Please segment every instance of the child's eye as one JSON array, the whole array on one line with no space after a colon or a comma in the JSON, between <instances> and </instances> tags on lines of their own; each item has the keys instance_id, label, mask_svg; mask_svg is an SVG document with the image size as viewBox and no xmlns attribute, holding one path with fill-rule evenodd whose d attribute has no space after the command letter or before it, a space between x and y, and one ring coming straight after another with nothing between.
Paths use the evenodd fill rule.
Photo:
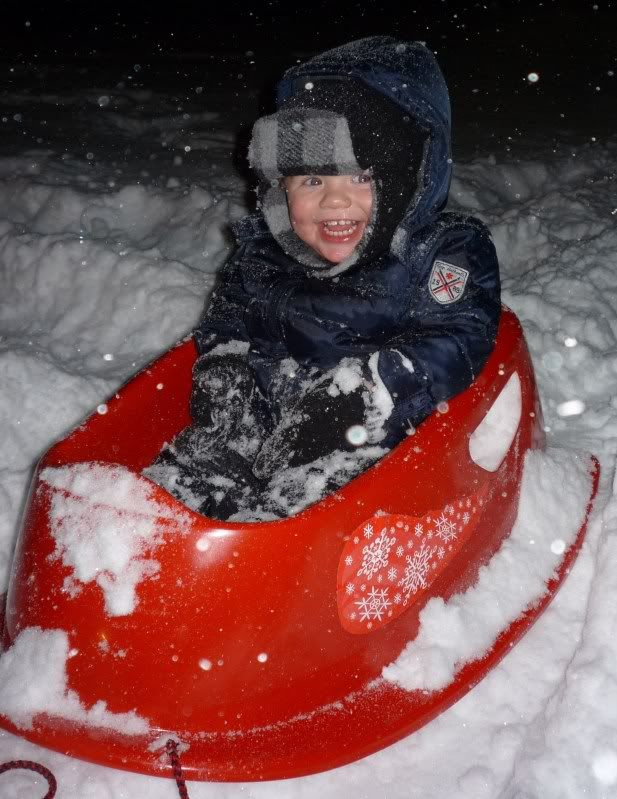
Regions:
<instances>
[{"instance_id":1,"label":"child's eye","mask_svg":"<svg viewBox=\"0 0 617 799\"><path fill-rule=\"evenodd\" d=\"M321 185L321 181L319 177L313 176L309 176L303 181L303 185L310 186L316 186Z\"/></svg>"},{"instance_id":2,"label":"child's eye","mask_svg":"<svg viewBox=\"0 0 617 799\"><path fill-rule=\"evenodd\" d=\"M371 175L368 173L361 173L363 174L353 176L352 181L359 184L367 184L371 182Z\"/></svg>"}]
</instances>

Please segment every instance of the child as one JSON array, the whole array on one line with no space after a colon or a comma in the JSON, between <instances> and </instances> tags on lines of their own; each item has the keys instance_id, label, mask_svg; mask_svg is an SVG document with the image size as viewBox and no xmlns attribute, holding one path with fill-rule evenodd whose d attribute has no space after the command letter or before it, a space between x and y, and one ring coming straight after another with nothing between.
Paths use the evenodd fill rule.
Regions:
<instances>
[{"instance_id":1,"label":"child","mask_svg":"<svg viewBox=\"0 0 617 799\"><path fill-rule=\"evenodd\" d=\"M409 435L439 404L471 385L493 348L500 314L500 289L497 259L488 231L479 220L444 211L451 177L449 100L445 82L431 52L419 42L404 44L382 36L351 42L288 70L278 87L277 112L256 121L249 152L250 163L259 178L259 211L235 224L238 248L222 270L207 313L195 334L199 355L195 365L191 412L194 423L165 448L147 474L195 509L218 518L260 517L269 518L297 510L349 479Z\"/></svg>"}]
</instances>

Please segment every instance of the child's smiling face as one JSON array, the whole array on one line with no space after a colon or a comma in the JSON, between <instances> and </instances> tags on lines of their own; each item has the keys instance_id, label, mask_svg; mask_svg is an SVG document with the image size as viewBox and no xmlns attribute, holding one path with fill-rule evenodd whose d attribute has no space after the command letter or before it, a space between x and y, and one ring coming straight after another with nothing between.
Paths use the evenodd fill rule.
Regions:
<instances>
[{"instance_id":1,"label":"child's smiling face","mask_svg":"<svg viewBox=\"0 0 617 799\"><path fill-rule=\"evenodd\" d=\"M317 253L332 263L340 263L349 257L362 237L370 217L373 201L372 181L368 172L354 175L330 176L313 175L291 176L284 179L290 220L294 232Z\"/></svg>"}]
</instances>

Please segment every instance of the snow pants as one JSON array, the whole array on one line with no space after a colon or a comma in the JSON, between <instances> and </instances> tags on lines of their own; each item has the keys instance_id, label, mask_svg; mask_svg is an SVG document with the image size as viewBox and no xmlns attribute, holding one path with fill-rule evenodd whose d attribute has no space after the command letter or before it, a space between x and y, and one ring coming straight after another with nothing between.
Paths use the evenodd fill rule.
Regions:
<instances>
[{"instance_id":1,"label":"snow pants","mask_svg":"<svg viewBox=\"0 0 617 799\"><path fill-rule=\"evenodd\" d=\"M264 518L282 516L280 491L282 482L277 476L296 471L302 480L301 468L310 464L319 464L334 453L354 453L338 468L326 470L323 485L323 494L334 490L383 452L356 457L359 441L354 441L350 431L362 431L365 420L365 402L361 391L332 392L326 379L307 381L302 390L278 403L266 400L256 384L253 369L241 355L202 356L195 365L190 409L193 424L181 431L171 444L165 446L153 464L143 472L191 508L210 517L224 520L255 507L266 509ZM273 509L271 498L274 484L279 506Z\"/></svg>"}]
</instances>

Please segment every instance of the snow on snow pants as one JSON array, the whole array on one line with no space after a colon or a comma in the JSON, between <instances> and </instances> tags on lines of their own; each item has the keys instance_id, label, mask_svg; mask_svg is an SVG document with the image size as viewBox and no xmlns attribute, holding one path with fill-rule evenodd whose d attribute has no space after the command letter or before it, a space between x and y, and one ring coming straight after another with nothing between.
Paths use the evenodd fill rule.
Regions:
<instances>
[{"instance_id":1,"label":"snow on snow pants","mask_svg":"<svg viewBox=\"0 0 617 799\"><path fill-rule=\"evenodd\" d=\"M364 423L365 409L360 390L332 397L323 381L318 381L297 396L286 399L283 407L272 408L258 389L252 369L243 357L236 355L202 356L195 365L190 409L193 424L181 431L171 444L165 446L153 464L143 472L189 507L208 516L223 520L258 507L269 508L269 516L285 515L285 506L293 508L294 502L281 501L281 480L277 485L278 501L275 508L270 501L273 477L294 469L301 481L300 468L308 464L318 464L334 452L355 452L356 448L348 439L348 429ZM324 493L333 490L353 476L349 462L342 468L331 470L324 484ZM364 467L370 462L361 458Z\"/></svg>"}]
</instances>

